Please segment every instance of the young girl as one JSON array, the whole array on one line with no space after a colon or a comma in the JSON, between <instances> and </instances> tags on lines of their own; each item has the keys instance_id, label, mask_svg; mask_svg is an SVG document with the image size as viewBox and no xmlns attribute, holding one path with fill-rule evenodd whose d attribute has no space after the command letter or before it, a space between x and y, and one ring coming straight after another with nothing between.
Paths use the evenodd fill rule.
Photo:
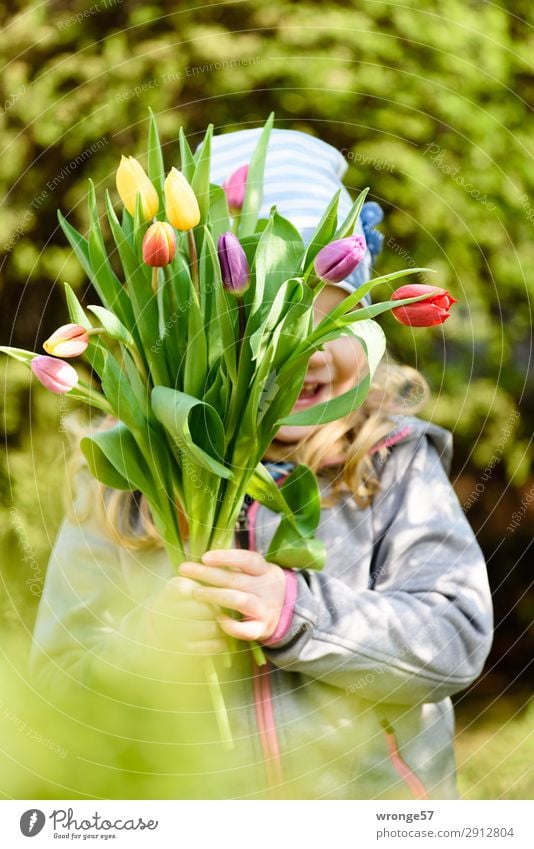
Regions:
<instances>
[{"instance_id":1,"label":"young girl","mask_svg":"<svg viewBox=\"0 0 534 849\"><path fill-rule=\"evenodd\" d=\"M136 660L147 647L159 651L169 675L185 651L196 658L228 649L228 637L261 642L269 663L258 668L248 651L237 650L223 686L238 757L213 786L208 782L215 771L204 761L204 783L189 794L232 798L457 798L453 749L454 717L450 696L466 688L479 675L491 645L492 608L483 556L449 481L453 439L448 431L413 416L427 398L426 382L416 371L387 362L379 368L365 406L341 420L320 426L281 427L263 462L278 482L302 461L317 473L323 498L318 536L326 543L327 559L323 572L285 570L264 558L280 517L247 496L232 550L207 552L200 563L183 563L175 577L144 505L129 494L108 491L98 500L99 485L85 472L78 476L74 514L65 520L54 545L34 634L33 670L52 681L56 670L87 683L95 666L104 663L111 674L133 664L149 688L163 680ZM268 148L262 214L267 215L273 203L308 240L347 167L339 151L299 131L274 130ZM354 386L367 364L358 340L344 337L327 343L310 358L306 383L295 410L340 394ZM370 251L353 276L340 285L326 285L315 301L316 323L368 276L380 240L372 226L382 215L373 203L363 209L362 220ZM211 181L222 184L237 168L249 161L260 130L247 130L214 137ZM350 207L350 197L344 188L340 200L340 221Z\"/></svg>"}]
</instances>

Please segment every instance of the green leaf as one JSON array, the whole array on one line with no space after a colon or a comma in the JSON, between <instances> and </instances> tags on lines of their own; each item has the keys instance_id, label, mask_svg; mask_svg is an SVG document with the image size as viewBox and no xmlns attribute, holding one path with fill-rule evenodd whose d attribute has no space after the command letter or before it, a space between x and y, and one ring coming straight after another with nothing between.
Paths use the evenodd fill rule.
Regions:
<instances>
[{"instance_id":1,"label":"green leaf","mask_svg":"<svg viewBox=\"0 0 534 849\"><path fill-rule=\"evenodd\" d=\"M80 446L92 473L96 478L106 485L117 489L130 490L138 489L148 496L151 501L156 501L154 486L149 469L132 433L124 423L120 422L116 425L89 437L85 437L80 441Z\"/></svg>"},{"instance_id":2,"label":"green leaf","mask_svg":"<svg viewBox=\"0 0 534 849\"><path fill-rule=\"evenodd\" d=\"M239 221L238 234L240 238L254 233L263 198L264 170L268 144L271 131L274 121L274 111L267 120L250 161L244 201Z\"/></svg>"},{"instance_id":3,"label":"green leaf","mask_svg":"<svg viewBox=\"0 0 534 849\"><path fill-rule=\"evenodd\" d=\"M310 242L307 248L304 260L302 264L302 269L305 273L311 265L313 269L313 263L316 256L320 250L332 241L337 226L338 216L338 208L341 191L339 188L324 213Z\"/></svg>"},{"instance_id":4,"label":"green leaf","mask_svg":"<svg viewBox=\"0 0 534 849\"><path fill-rule=\"evenodd\" d=\"M102 378L102 389L116 416L122 421L137 435L146 436L147 423L133 391L127 375L121 368L118 362L110 352L106 352L105 363Z\"/></svg>"},{"instance_id":5,"label":"green leaf","mask_svg":"<svg viewBox=\"0 0 534 849\"><path fill-rule=\"evenodd\" d=\"M302 569L320 571L324 568L326 561L326 549L323 541L315 538L301 538L286 520L282 519L272 539L265 556L266 560L285 568Z\"/></svg>"},{"instance_id":6,"label":"green leaf","mask_svg":"<svg viewBox=\"0 0 534 849\"><path fill-rule=\"evenodd\" d=\"M115 310L123 321L127 324L133 320L133 314L130 303L120 282L111 267L101 230L96 201L96 196L93 181L89 180L88 206L91 225L88 243L88 249L89 259L92 270L92 282L105 307Z\"/></svg>"},{"instance_id":7,"label":"green leaf","mask_svg":"<svg viewBox=\"0 0 534 849\"><path fill-rule=\"evenodd\" d=\"M233 479L233 472L223 465L225 440L223 424L215 408L198 399L187 394L164 386L156 386L152 391L152 408L155 416L165 428L179 452L184 452L195 463L213 474L226 479Z\"/></svg>"},{"instance_id":8,"label":"green leaf","mask_svg":"<svg viewBox=\"0 0 534 849\"><path fill-rule=\"evenodd\" d=\"M163 157L156 120L152 110L149 106L148 156L148 176L155 187L158 194L160 204L158 213L156 217L160 220L164 220L165 216L164 189L165 170Z\"/></svg>"},{"instance_id":9,"label":"green leaf","mask_svg":"<svg viewBox=\"0 0 534 849\"><path fill-rule=\"evenodd\" d=\"M206 223L208 219L210 196L210 184L209 180L210 176L211 140L213 129L213 124L209 124L202 144L196 155L195 159L196 163L193 177L191 181L191 186L197 198L201 216L201 224Z\"/></svg>"},{"instance_id":10,"label":"green leaf","mask_svg":"<svg viewBox=\"0 0 534 849\"><path fill-rule=\"evenodd\" d=\"M180 160L181 158L181 171L190 184L191 182L195 168L195 161L190 147L184 134L183 127L180 127L179 132Z\"/></svg>"},{"instance_id":11,"label":"green leaf","mask_svg":"<svg viewBox=\"0 0 534 849\"><path fill-rule=\"evenodd\" d=\"M93 313L97 317L107 336L120 342L128 346L134 346L134 341L132 336L128 330L117 317L114 313L98 305L88 305L87 309Z\"/></svg>"},{"instance_id":12,"label":"green leaf","mask_svg":"<svg viewBox=\"0 0 534 849\"><path fill-rule=\"evenodd\" d=\"M255 281L255 285L251 309L252 328L247 327L248 333L259 324L275 298L279 288L283 283L293 276L293 270L299 268L304 254L305 248L300 234L292 224L273 210L268 226L262 234L259 241L254 260L253 272Z\"/></svg>"},{"instance_id":13,"label":"green leaf","mask_svg":"<svg viewBox=\"0 0 534 849\"><path fill-rule=\"evenodd\" d=\"M334 235L332 240L338 240L352 235L356 226L357 221L369 190L368 186L359 194L350 210L348 214Z\"/></svg>"},{"instance_id":14,"label":"green leaf","mask_svg":"<svg viewBox=\"0 0 534 849\"><path fill-rule=\"evenodd\" d=\"M26 350L7 346L0 346L0 353L5 353L5 354L29 367L32 359L39 355L33 352L27 351Z\"/></svg>"},{"instance_id":15,"label":"green leaf","mask_svg":"<svg viewBox=\"0 0 534 849\"><path fill-rule=\"evenodd\" d=\"M213 239L216 244L220 235L230 230L229 213L226 195L221 186L214 184L210 184L209 225Z\"/></svg>"},{"instance_id":16,"label":"green leaf","mask_svg":"<svg viewBox=\"0 0 534 849\"><path fill-rule=\"evenodd\" d=\"M139 409L143 412L144 416L148 419L149 403L149 390L147 385L141 378L138 368L133 359L129 351L125 350L122 355L127 378Z\"/></svg>"},{"instance_id":17,"label":"green leaf","mask_svg":"<svg viewBox=\"0 0 534 849\"><path fill-rule=\"evenodd\" d=\"M150 282L119 222L112 204L109 192L106 192L106 205L108 219L112 233L121 261L127 281L127 287L133 308L136 324L131 328L139 334L141 344L139 347L149 365L155 383L169 383L169 378L164 358L164 351L156 345L159 335L157 302L152 292Z\"/></svg>"},{"instance_id":18,"label":"green leaf","mask_svg":"<svg viewBox=\"0 0 534 849\"><path fill-rule=\"evenodd\" d=\"M369 370L365 377L351 390L329 400L292 414L277 421L277 426L286 425L313 425L322 424L339 419L349 414L359 407L365 401L375 370L385 350L385 336L379 325L369 319L357 323L356 328L349 327L342 329L342 335L346 331L358 339L364 348L367 356ZM316 340L314 346L315 350L328 339Z\"/></svg>"},{"instance_id":19,"label":"green leaf","mask_svg":"<svg viewBox=\"0 0 534 849\"><path fill-rule=\"evenodd\" d=\"M207 349L204 325L200 308L195 299L192 299L187 312L188 328L186 357L184 371L184 389L187 394L195 396L201 393L206 376L208 364L207 359Z\"/></svg>"},{"instance_id":20,"label":"green leaf","mask_svg":"<svg viewBox=\"0 0 534 849\"><path fill-rule=\"evenodd\" d=\"M147 471L143 457L132 434L125 425L120 422L112 427L90 436L85 436L80 443L80 447L94 477L102 483L115 489L123 489L128 490L139 489L144 492L147 488Z\"/></svg>"},{"instance_id":21,"label":"green leaf","mask_svg":"<svg viewBox=\"0 0 534 849\"><path fill-rule=\"evenodd\" d=\"M308 466L300 463L282 482L280 488L280 497L286 504L281 521L273 536L265 558L287 568L293 568L321 570L326 563L326 551L324 543L313 536L320 522L321 510L321 494L316 476ZM280 503L275 501L276 506Z\"/></svg>"},{"instance_id":22,"label":"green leaf","mask_svg":"<svg viewBox=\"0 0 534 849\"><path fill-rule=\"evenodd\" d=\"M116 489L130 491L135 490L137 486L117 471L116 464L108 458L109 453L115 458L115 441L110 430L94 437L83 437L80 443L80 448L87 461L90 470L93 476L104 485Z\"/></svg>"},{"instance_id":23,"label":"green leaf","mask_svg":"<svg viewBox=\"0 0 534 849\"><path fill-rule=\"evenodd\" d=\"M283 481L281 485L281 491L293 514L296 526L303 536L312 536L319 524L321 511L320 500L320 493L317 478L309 467L300 463Z\"/></svg>"},{"instance_id":24,"label":"green leaf","mask_svg":"<svg viewBox=\"0 0 534 849\"><path fill-rule=\"evenodd\" d=\"M400 270L374 279L367 282L343 299L320 323L314 331L319 332L322 325L334 320L350 311L374 288L378 285L390 282L414 273L428 272L435 273L433 269L425 268L414 268Z\"/></svg>"},{"instance_id":25,"label":"green leaf","mask_svg":"<svg viewBox=\"0 0 534 849\"><path fill-rule=\"evenodd\" d=\"M84 310L77 297L69 284L65 282L64 284L69 315L72 322L89 329L93 326L90 320L86 315ZM89 344L84 355L92 367L101 378L103 372L105 361L105 349L94 335L89 338Z\"/></svg>"}]
</instances>

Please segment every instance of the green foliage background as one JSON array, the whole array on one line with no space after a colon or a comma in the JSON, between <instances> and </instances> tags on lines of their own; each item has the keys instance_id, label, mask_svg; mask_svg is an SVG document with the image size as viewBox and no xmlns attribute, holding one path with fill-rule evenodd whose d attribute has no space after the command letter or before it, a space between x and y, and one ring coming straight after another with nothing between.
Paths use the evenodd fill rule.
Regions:
<instances>
[{"instance_id":1,"label":"green foliage background","mask_svg":"<svg viewBox=\"0 0 534 849\"><path fill-rule=\"evenodd\" d=\"M534 424L530 298L533 292L534 230L532 110L534 37L527 0L515 0L505 8L476 0L409 0L402 5L362 0L320 3L258 0L185 7L169 2L101 0L97 3L55 1L46 3L11 2L0 11L3 36L0 42L0 188L2 196L0 239L0 342L37 350L50 332L67 319L61 283L67 279L91 303L85 278L57 226L58 206L83 231L87 224L84 200L89 175L98 187L112 186L120 154L137 154L144 149L148 106L156 113L168 165L177 164L177 131L182 124L194 145L210 121L218 132L261 124L273 109L279 126L314 133L343 151L349 164L346 182L353 193L367 185L385 210L384 247L377 271L384 272L410 265L436 268L432 282L447 288L459 301L445 328L413 332L385 318L393 355L422 369L430 382L434 397L423 414L453 431L456 446L454 483L488 559L496 606L496 637L488 674L460 703L513 687L520 701L528 648L522 638L533 616L526 592L534 494L531 441ZM62 513L61 493L65 478L65 402L32 385L24 368L2 361L0 367L6 450L0 460L0 506L4 620L14 632L29 635L49 550ZM514 512L522 517L517 529L508 529Z\"/></svg>"}]
</instances>

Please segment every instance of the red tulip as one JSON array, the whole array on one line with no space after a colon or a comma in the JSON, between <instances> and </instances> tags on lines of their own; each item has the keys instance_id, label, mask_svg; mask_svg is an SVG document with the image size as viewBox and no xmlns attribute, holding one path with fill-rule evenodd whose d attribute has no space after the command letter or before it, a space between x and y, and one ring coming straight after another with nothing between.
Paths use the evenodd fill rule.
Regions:
<instances>
[{"instance_id":1,"label":"red tulip","mask_svg":"<svg viewBox=\"0 0 534 849\"><path fill-rule=\"evenodd\" d=\"M420 301L392 309L392 314L402 324L407 326L418 327L432 326L444 323L449 317L449 309L456 300L445 290L434 286L419 284L408 284L397 289L391 296L391 300L397 300L420 296L428 293L430 297Z\"/></svg>"},{"instance_id":2,"label":"red tulip","mask_svg":"<svg viewBox=\"0 0 534 849\"><path fill-rule=\"evenodd\" d=\"M78 384L78 376L74 368L69 364L60 359L48 356L38 355L31 360L30 366L32 371L43 386L56 394L64 394L68 392Z\"/></svg>"},{"instance_id":3,"label":"red tulip","mask_svg":"<svg viewBox=\"0 0 534 849\"><path fill-rule=\"evenodd\" d=\"M233 213L240 212L242 208L244 201L246 189L246 182L248 177L249 165L243 165L236 170L225 182L222 187L226 194L229 209Z\"/></svg>"},{"instance_id":4,"label":"red tulip","mask_svg":"<svg viewBox=\"0 0 534 849\"><path fill-rule=\"evenodd\" d=\"M88 346L89 342L89 336L86 329L80 325L71 323L60 327L43 343L43 347L47 353L59 357L65 357L69 358L78 356L84 352Z\"/></svg>"},{"instance_id":5,"label":"red tulip","mask_svg":"<svg viewBox=\"0 0 534 849\"><path fill-rule=\"evenodd\" d=\"M146 265L153 267L162 267L168 265L174 258L176 251L176 236L172 227L168 222L157 222L152 224L147 230L144 236L142 246L143 260Z\"/></svg>"}]
</instances>

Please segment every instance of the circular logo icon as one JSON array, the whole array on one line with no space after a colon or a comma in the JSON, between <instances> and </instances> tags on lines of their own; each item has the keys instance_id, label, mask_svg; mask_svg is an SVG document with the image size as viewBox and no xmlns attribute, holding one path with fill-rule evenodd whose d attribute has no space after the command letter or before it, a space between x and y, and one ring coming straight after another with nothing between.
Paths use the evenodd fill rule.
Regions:
<instances>
[{"instance_id":1,"label":"circular logo icon","mask_svg":"<svg viewBox=\"0 0 534 849\"><path fill-rule=\"evenodd\" d=\"M41 831L45 824L46 818L44 813L37 809L30 809L23 813L20 819L20 828L23 835L28 837L32 837L36 835Z\"/></svg>"}]
</instances>

